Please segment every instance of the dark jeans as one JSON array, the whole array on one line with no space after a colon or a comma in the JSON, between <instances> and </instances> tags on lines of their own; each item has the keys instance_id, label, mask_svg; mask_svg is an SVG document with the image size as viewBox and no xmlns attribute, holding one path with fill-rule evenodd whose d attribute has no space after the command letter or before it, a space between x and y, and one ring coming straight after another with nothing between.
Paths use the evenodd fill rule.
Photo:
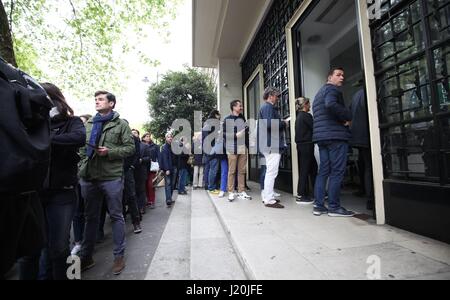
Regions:
<instances>
[{"instance_id":1,"label":"dark jeans","mask_svg":"<svg viewBox=\"0 0 450 300\"><path fill-rule=\"evenodd\" d=\"M103 198L105 199L112 222L112 228L114 247L114 258L124 257L125 251L125 223L122 210L123 182L122 178L117 180L105 181L87 181L81 180L80 183L82 190L82 195L85 200L85 215L86 219L85 234L82 245L81 256L83 258L92 256L94 250L97 237L97 233L99 229L99 217Z\"/></svg>"},{"instance_id":2,"label":"dark jeans","mask_svg":"<svg viewBox=\"0 0 450 300\"><path fill-rule=\"evenodd\" d=\"M209 166L208 185L208 190L213 191L211 190L216 190L217 188L216 180L218 172L219 159L212 157L209 162Z\"/></svg>"},{"instance_id":3,"label":"dark jeans","mask_svg":"<svg viewBox=\"0 0 450 300\"><path fill-rule=\"evenodd\" d=\"M73 222L74 241L77 243L81 243L83 239L84 229L85 224L84 211L84 200L81 195L81 188L79 184L77 187L78 190L77 195L77 204L74 215Z\"/></svg>"},{"instance_id":4,"label":"dark jeans","mask_svg":"<svg viewBox=\"0 0 450 300\"><path fill-rule=\"evenodd\" d=\"M203 185L207 190L209 186L209 175L210 165L209 158L205 158L204 172L203 181Z\"/></svg>"},{"instance_id":5,"label":"dark jeans","mask_svg":"<svg viewBox=\"0 0 450 300\"><path fill-rule=\"evenodd\" d=\"M172 184L172 178L173 178L172 174L168 175L165 174L164 177L165 183L165 187L166 203L171 202L172 200L172 195L173 191Z\"/></svg>"},{"instance_id":6,"label":"dark jeans","mask_svg":"<svg viewBox=\"0 0 450 300\"><path fill-rule=\"evenodd\" d=\"M106 217L107 211L109 215L109 213L106 201L107 200L103 199L101 201L101 206L99 218L99 225L98 229L97 236L96 240L103 240L104 236L104 227L106 219Z\"/></svg>"},{"instance_id":7,"label":"dark jeans","mask_svg":"<svg viewBox=\"0 0 450 300\"><path fill-rule=\"evenodd\" d=\"M316 205L320 207L324 207L324 200L326 192L326 183L329 178L328 190L329 202L329 210L335 210L341 207L340 202L340 197L341 185L343 181L346 169L348 149L348 143L339 141L330 141L328 142L322 142L318 143L320 151L320 164L319 173L316 180L315 191Z\"/></svg>"},{"instance_id":8,"label":"dark jeans","mask_svg":"<svg viewBox=\"0 0 450 300\"><path fill-rule=\"evenodd\" d=\"M372 167L371 152L370 148L358 148L359 152L358 163L358 168L361 185L360 184L360 189L367 197L372 198L374 194L373 191L373 172Z\"/></svg>"},{"instance_id":9,"label":"dark jeans","mask_svg":"<svg viewBox=\"0 0 450 300\"><path fill-rule=\"evenodd\" d=\"M45 247L45 220L42 206L37 193L30 193L30 194L14 196L0 194L0 234L1 238L0 255L0 277L5 275L20 257L37 255L39 257L41 249ZM19 261L20 274L19 275L21 279L29 279L24 276L32 275L30 279L37 279L38 264L33 265L34 270L27 270L27 265L22 265L23 259Z\"/></svg>"},{"instance_id":10,"label":"dark jeans","mask_svg":"<svg viewBox=\"0 0 450 300\"><path fill-rule=\"evenodd\" d=\"M140 216L137 204L136 190L135 175L134 169L130 169L126 171L125 170L124 187L124 202L122 202L128 206L128 211L130 214L132 219L132 223L135 225L140 223Z\"/></svg>"},{"instance_id":11,"label":"dark jeans","mask_svg":"<svg viewBox=\"0 0 450 300\"><path fill-rule=\"evenodd\" d=\"M172 172L171 170L171 183L172 191L177 190L178 188L178 178L179 170L176 168L174 168Z\"/></svg>"},{"instance_id":12,"label":"dark jeans","mask_svg":"<svg viewBox=\"0 0 450 300\"><path fill-rule=\"evenodd\" d=\"M40 279L51 280L67 280L66 274L68 266L66 261L70 254L70 234L71 226L77 203L77 195L75 190L70 190L54 191L45 193L41 195L46 219L48 241L47 250L42 252L41 260Z\"/></svg>"},{"instance_id":13,"label":"dark jeans","mask_svg":"<svg viewBox=\"0 0 450 300\"><path fill-rule=\"evenodd\" d=\"M260 179L260 184L261 190L264 190L264 185L266 170L266 166L265 164L260 166L260 176L259 181Z\"/></svg>"},{"instance_id":14,"label":"dark jeans","mask_svg":"<svg viewBox=\"0 0 450 300\"><path fill-rule=\"evenodd\" d=\"M318 166L316 160L314 156L314 144L297 144L298 161L299 175L297 194L300 196L307 197L312 196L316 179ZM312 186L312 190L310 190L310 186Z\"/></svg>"},{"instance_id":15,"label":"dark jeans","mask_svg":"<svg viewBox=\"0 0 450 300\"><path fill-rule=\"evenodd\" d=\"M178 191L179 193L183 193L186 192L186 186L188 174L188 170L186 169L180 169L179 172L179 180Z\"/></svg>"}]
</instances>

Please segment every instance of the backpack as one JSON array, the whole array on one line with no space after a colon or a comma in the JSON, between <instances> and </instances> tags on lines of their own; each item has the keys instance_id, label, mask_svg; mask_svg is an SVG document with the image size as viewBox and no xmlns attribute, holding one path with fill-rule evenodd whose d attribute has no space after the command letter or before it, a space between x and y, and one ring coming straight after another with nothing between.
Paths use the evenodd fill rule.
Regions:
<instances>
[{"instance_id":1,"label":"backpack","mask_svg":"<svg viewBox=\"0 0 450 300\"><path fill-rule=\"evenodd\" d=\"M32 78L25 73L13 67L0 58L0 160L0 194L19 194L36 191L42 189L47 176L50 160L50 148L51 144L50 133L50 121L49 112L53 104L43 88Z\"/></svg>"}]
</instances>

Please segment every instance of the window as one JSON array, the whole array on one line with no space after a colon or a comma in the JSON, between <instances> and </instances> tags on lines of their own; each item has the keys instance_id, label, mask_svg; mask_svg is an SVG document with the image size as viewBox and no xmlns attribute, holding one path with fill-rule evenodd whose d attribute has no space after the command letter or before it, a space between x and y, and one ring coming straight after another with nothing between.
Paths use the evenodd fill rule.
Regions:
<instances>
[{"instance_id":1,"label":"window","mask_svg":"<svg viewBox=\"0 0 450 300\"><path fill-rule=\"evenodd\" d=\"M446 0L384 0L382 4L382 18L371 22L371 28L373 43L373 51L376 73L384 163L386 177L410 181L434 182L444 184L450 184L450 131L449 127L450 121L449 77L450 61L449 55L450 29L450 2Z\"/></svg>"}]
</instances>

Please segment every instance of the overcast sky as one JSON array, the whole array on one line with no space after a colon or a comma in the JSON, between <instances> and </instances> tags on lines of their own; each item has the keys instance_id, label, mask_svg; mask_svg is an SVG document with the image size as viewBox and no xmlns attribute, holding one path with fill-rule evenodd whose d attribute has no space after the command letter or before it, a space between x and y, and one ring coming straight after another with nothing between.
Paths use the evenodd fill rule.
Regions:
<instances>
[{"instance_id":1,"label":"overcast sky","mask_svg":"<svg viewBox=\"0 0 450 300\"><path fill-rule=\"evenodd\" d=\"M138 60L132 57L127 58L128 67L133 70L133 74L126 84L127 89L123 93L123 99L119 99L118 105L116 109L121 115L121 116L129 121L131 126L137 126L150 121L146 97L146 93L151 83L156 82L158 73L160 77L169 70L183 70L183 65L192 65L192 7L191 0L183 0L178 10L177 16L168 27L171 34L168 42L156 32L148 32L151 42L144 46L149 57L158 60L161 64L157 67L150 69L139 64ZM70 103L77 115L86 114L86 113L93 114L95 111L95 106L92 98L92 102L87 101L75 103ZM147 83L142 80L146 77L150 80Z\"/></svg>"}]
</instances>

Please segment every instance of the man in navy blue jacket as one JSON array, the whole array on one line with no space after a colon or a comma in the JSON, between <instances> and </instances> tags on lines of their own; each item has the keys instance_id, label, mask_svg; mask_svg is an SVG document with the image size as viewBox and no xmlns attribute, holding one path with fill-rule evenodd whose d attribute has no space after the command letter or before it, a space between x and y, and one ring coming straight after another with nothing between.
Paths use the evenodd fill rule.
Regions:
<instances>
[{"instance_id":1,"label":"man in navy blue jacket","mask_svg":"<svg viewBox=\"0 0 450 300\"><path fill-rule=\"evenodd\" d=\"M276 107L278 101L281 94L279 90L270 87L265 90L264 97L265 102L261 107L258 117L258 146L259 152L263 154L266 162L266 172L264 182L264 189L262 192L262 200L266 207L273 208L285 208L275 198L274 187L275 181L278 175L280 159L282 154L286 149L286 144L284 138L284 131L289 121L287 120L282 120Z\"/></svg>"},{"instance_id":2,"label":"man in navy blue jacket","mask_svg":"<svg viewBox=\"0 0 450 300\"><path fill-rule=\"evenodd\" d=\"M347 157L351 135L349 128L351 124L351 113L345 106L343 95L339 88L344 84L344 70L341 68L333 68L328 75L328 82L321 88L317 94L313 105L314 117L313 142L318 144L320 152L320 164L319 173L316 179L315 191L316 203L313 213L317 216L327 214L332 217L350 217L355 216L353 212L348 211L340 205L340 194L341 186L345 173L347 162ZM326 183L328 178L329 180L328 190L329 202L328 210L324 204L324 200L326 192Z\"/></svg>"},{"instance_id":3,"label":"man in navy blue jacket","mask_svg":"<svg viewBox=\"0 0 450 300\"><path fill-rule=\"evenodd\" d=\"M172 144L173 137L171 133L167 133L165 137L166 138L166 142L162 148L160 155L160 169L164 172L165 188L166 199L166 203L169 207L173 204L172 195L172 175L174 167L173 166L173 155L171 147L171 142Z\"/></svg>"}]
</instances>

